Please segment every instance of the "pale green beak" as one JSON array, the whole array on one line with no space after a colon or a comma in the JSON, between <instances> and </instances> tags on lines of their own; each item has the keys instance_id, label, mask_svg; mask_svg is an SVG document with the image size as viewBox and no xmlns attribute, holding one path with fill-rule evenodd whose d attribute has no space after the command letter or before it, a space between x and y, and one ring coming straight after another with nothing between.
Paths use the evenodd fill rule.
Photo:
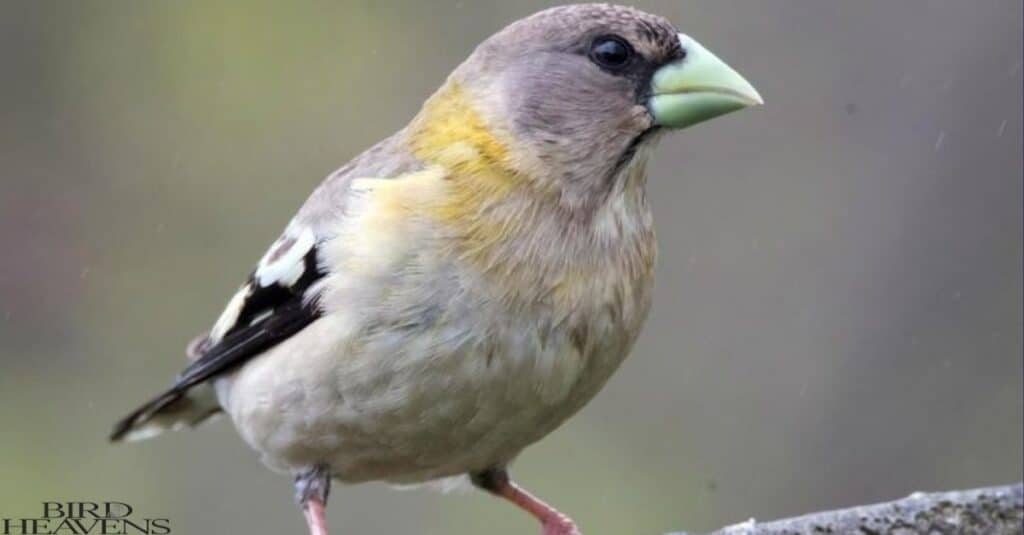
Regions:
<instances>
[{"instance_id":1,"label":"pale green beak","mask_svg":"<svg viewBox=\"0 0 1024 535\"><path fill-rule=\"evenodd\" d=\"M696 41L683 34L678 34L681 44L686 53L685 58L661 67L654 73L651 85L652 94L647 103L656 125L673 128L684 128L712 118L748 107L763 104L762 98L750 83L724 62Z\"/></svg>"}]
</instances>

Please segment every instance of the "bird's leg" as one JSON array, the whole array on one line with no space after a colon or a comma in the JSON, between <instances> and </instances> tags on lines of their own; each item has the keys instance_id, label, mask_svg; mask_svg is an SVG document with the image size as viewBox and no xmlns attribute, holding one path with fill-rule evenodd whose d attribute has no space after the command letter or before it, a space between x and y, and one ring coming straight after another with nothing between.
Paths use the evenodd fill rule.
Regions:
<instances>
[{"instance_id":1,"label":"bird's leg","mask_svg":"<svg viewBox=\"0 0 1024 535\"><path fill-rule=\"evenodd\" d=\"M302 509L306 519L310 535L328 535L328 531L325 510L330 489L331 477L327 466L318 465L295 476L296 501Z\"/></svg>"},{"instance_id":2,"label":"bird's leg","mask_svg":"<svg viewBox=\"0 0 1024 535\"><path fill-rule=\"evenodd\" d=\"M471 481L478 487L510 502L534 516L542 524L542 535L581 535L574 522L567 516L512 482L504 468L493 468L484 471L471 474Z\"/></svg>"}]
</instances>

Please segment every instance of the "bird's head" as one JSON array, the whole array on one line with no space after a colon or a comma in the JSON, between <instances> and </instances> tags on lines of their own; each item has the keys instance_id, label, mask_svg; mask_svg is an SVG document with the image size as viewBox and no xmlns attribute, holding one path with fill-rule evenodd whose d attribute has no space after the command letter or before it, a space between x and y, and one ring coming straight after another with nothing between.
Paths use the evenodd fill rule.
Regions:
<instances>
[{"instance_id":1,"label":"bird's head","mask_svg":"<svg viewBox=\"0 0 1024 535\"><path fill-rule=\"evenodd\" d=\"M739 74L696 41L678 31L667 19L632 8L597 3L550 8L515 22L483 42L426 104L419 123L429 125L419 139L419 153L453 163L462 158L472 166L496 163L580 203L609 188L623 169L665 129L681 129L735 110L763 103L757 91Z\"/></svg>"}]
</instances>

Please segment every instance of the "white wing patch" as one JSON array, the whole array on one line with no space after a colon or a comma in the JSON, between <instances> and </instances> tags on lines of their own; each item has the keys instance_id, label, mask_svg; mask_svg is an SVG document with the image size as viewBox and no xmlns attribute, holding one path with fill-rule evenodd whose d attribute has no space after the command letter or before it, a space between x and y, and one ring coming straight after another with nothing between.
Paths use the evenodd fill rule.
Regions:
<instances>
[{"instance_id":1,"label":"white wing patch","mask_svg":"<svg viewBox=\"0 0 1024 535\"><path fill-rule=\"evenodd\" d=\"M213 327L210 332L210 340L214 343L220 341L227 332L236 324L240 314L248 298L252 291L251 285L247 282L233 296Z\"/></svg>"},{"instance_id":2,"label":"white wing patch","mask_svg":"<svg viewBox=\"0 0 1024 535\"><path fill-rule=\"evenodd\" d=\"M315 244L315 236L312 230L308 228L295 229L291 225L283 236L278 239L258 264L254 277L261 287L265 287L276 284L286 287L294 285L302 276L305 270L304 257Z\"/></svg>"},{"instance_id":3,"label":"white wing patch","mask_svg":"<svg viewBox=\"0 0 1024 535\"><path fill-rule=\"evenodd\" d=\"M210 333L210 342L217 343L243 320L251 327L273 315L273 308L256 311L246 309L250 299L261 302L271 288L290 289L307 273L306 256L316 245L315 233L309 228L293 224L278 238L259 262L249 281L236 292L216 322ZM244 310L247 318L241 318Z\"/></svg>"}]
</instances>

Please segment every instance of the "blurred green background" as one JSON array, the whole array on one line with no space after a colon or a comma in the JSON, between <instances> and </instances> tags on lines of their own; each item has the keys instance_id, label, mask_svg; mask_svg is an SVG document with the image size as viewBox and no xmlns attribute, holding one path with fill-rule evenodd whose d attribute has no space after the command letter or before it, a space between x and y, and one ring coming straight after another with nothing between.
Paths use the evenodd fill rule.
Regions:
<instances>
[{"instance_id":1,"label":"blurred green background","mask_svg":"<svg viewBox=\"0 0 1024 535\"><path fill-rule=\"evenodd\" d=\"M767 99L766 107L723 118L665 139L652 164L650 185L662 249L653 314L630 360L583 413L522 456L513 472L523 483L576 517L587 534L658 534L673 529L703 530L738 521L894 498L915 490L973 487L1022 479L1022 244L1021 1L1011 0L952 1L637 1L638 6L667 16L745 74ZM228 297L321 177L402 125L476 43L507 23L548 5L544 1L436 2L2 1L0 8L0 516L35 516L43 500L76 499L129 501L142 516L170 517L175 534L303 533L288 479L265 470L224 420L201 430L116 448L104 441L113 420L172 379L183 365L184 343L211 323ZM477 494L456 496L371 485L335 489L329 515L336 533L508 534L536 532L532 521L503 503Z\"/></svg>"}]
</instances>

